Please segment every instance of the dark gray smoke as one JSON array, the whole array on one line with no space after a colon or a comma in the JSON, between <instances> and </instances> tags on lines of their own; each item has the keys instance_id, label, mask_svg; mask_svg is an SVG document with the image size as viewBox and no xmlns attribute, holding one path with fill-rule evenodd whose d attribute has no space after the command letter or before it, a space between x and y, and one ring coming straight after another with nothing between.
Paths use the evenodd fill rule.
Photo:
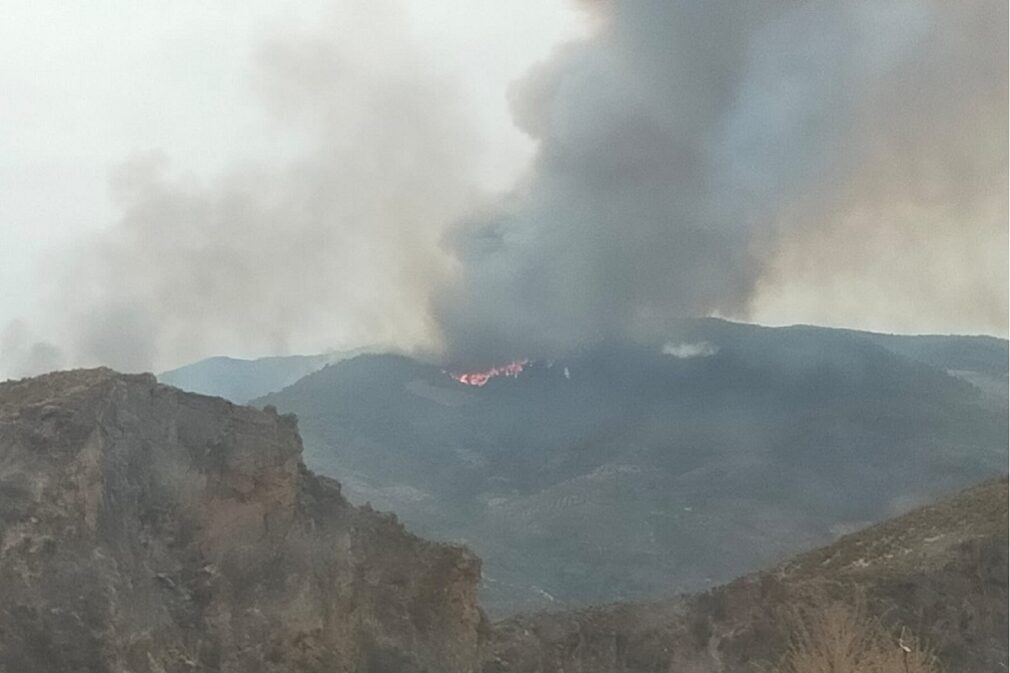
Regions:
<instances>
[{"instance_id":1,"label":"dark gray smoke","mask_svg":"<svg viewBox=\"0 0 1010 673\"><path fill-rule=\"evenodd\" d=\"M904 284L943 282L951 266L972 277L971 259L948 258L944 241L964 227L997 242L1006 237L1006 2L953 3L923 0L855 0L848 2L639 0L586 3L601 18L599 33L584 43L569 45L514 90L515 119L540 143L535 166L510 196L467 221L447 239L460 264L456 278L436 298L434 311L444 328L448 350L458 361L497 361L520 355L556 355L603 339L660 341L677 319L714 313L746 317L762 274L784 244L840 226L844 243L833 250L832 268L860 266L860 245L868 231L911 228L916 244L902 247L899 236L872 239L893 249L876 250L869 256L886 259L927 249L948 261L947 271L922 270ZM996 315L1006 322L1005 284L983 282L1003 299ZM1005 241L991 270L1006 276ZM937 212L964 213L964 218L936 216Z\"/></svg>"}]
</instances>

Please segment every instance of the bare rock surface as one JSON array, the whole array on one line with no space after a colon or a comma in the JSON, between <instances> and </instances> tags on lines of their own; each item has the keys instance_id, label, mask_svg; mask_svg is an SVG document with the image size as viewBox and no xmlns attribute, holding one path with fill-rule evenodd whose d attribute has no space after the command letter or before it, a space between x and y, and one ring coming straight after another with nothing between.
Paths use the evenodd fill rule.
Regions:
<instances>
[{"instance_id":1,"label":"bare rock surface","mask_svg":"<svg viewBox=\"0 0 1010 673\"><path fill-rule=\"evenodd\" d=\"M0 671L7 673L97 673L290 672L449 673L473 670L484 621L476 602L480 561L463 548L427 542L408 534L393 516L349 505L337 482L308 473L301 460L302 448L294 419L159 385L151 375L125 375L100 369L66 372L0 384Z\"/></svg>"}]
</instances>

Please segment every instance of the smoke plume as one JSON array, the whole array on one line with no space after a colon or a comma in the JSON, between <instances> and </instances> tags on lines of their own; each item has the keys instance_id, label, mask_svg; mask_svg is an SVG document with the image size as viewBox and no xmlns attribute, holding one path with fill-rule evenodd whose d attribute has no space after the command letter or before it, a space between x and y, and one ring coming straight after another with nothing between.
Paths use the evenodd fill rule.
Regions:
<instances>
[{"instance_id":1,"label":"smoke plume","mask_svg":"<svg viewBox=\"0 0 1010 673\"><path fill-rule=\"evenodd\" d=\"M626 0L583 1L596 29L586 38L564 46L513 87L510 102L516 124L537 143L537 153L523 178L503 198L481 195L474 180L483 147L452 84L431 71L410 41L394 1L357 2L354 13L310 32L281 33L259 48L252 74L275 128L298 141L272 162L239 161L215 181L188 177L184 158L142 153L119 168L111 182L122 218L97 236L53 260L46 279L55 286L46 322L9 326L2 339L5 366L19 373L55 364L107 364L127 370L167 367L216 353L247 355L383 344L432 351L455 365L479 369L525 357L556 357L601 341L667 342L678 320L701 315L921 329L968 326L1005 333L1007 317L1007 7L1005 1L891 0Z\"/></svg>"},{"instance_id":2,"label":"smoke plume","mask_svg":"<svg viewBox=\"0 0 1010 673\"><path fill-rule=\"evenodd\" d=\"M293 137L288 155L271 162L238 161L217 180L203 181L188 176L163 152L141 153L115 170L111 188L122 217L116 224L53 264L62 270L54 302L67 319L61 330L71 361L80 364L107 364L126 371L171 366L212 354L278 354L371 344L414 344L430 342L433 329L425 311L429 289L439 282L448 261L438 246L445 224L461 217L474 189L470 176L480 149L451 85L426 69L393 2L351 3L353 20L334 21L310 30L276 35L258 47L252 72L255 88L270 116L272 130Z\"/></svg>"},{"instance_id":3,"label":"smoke plume","mask_svg":"<svg viewBox=\"0 0 1010 673\"><path fill-rule=\"evenodd\" d=\"M756 305L792 302L788 280L807 257L826 258L817 273L856 276L873 262L882 267L873 279L889 295L891 312L932 311L949 321L951 304L939 309L925 297L960 273L959 290L985 289L978 308L999 332L1006 323L1006 3L956 3L922 0L830 2L641 0L586 3L601 18L596 36L565 48L514 89L516 120L539 144L538 156L528 175L510 196L469 219L447 239L459 263L455 277L434 302L451 353L461 360L503 360L523 354L555 355L602 340L644 340L658 343L680 318L715 313L746 317ZM907 262L894 274L885 265L904 256L941 262L938 269ZM843 296L832 304L859 320ZM902 303L909 296L922 300L912 307ZM942 292L947 303L960 293ZM949 238L963 241L951 250ZM972 263L982 253L981 269Z\"/></svg>"}]
</instances>

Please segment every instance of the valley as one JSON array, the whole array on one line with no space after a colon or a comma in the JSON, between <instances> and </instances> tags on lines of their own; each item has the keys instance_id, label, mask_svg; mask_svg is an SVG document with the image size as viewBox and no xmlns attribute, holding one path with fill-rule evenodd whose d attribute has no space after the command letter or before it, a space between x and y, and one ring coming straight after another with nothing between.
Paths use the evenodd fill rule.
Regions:
<instances>
[{"instance_id":1,"label":"valley","mask_svg":"<svg viewBox=\"0 0 1010 673\"><path fill-rule=\"evenodd\" d=\"M707 320L687 323L670 344L706 344L699 356L679 357L656 348L602 346L571 359L529 362L519 375L492 378L480 386L460 384L439 366L396 355L366 355L327 367L254 402L298 415L309 467L340 480L351 500L398 513L419 534L472 547L485 561L482 595L491 614L648 598L705 589L963 487L1005 472L1007 436L1005 399L1007 342L974 337L901 337L819 328L769 328Z\"/></svg>"}]
</instances>

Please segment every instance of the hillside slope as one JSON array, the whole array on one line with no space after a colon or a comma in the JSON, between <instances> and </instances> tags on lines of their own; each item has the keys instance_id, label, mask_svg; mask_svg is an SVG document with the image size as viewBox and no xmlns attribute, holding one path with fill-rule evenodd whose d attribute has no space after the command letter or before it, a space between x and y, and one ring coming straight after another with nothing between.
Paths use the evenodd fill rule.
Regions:
<instances>
[{"instance_id":1,"label":"hillside slope","mask_svg":"<svg viewBox=\"0 0 1010 673\"><path fill-rule=\"evenodd\" d=\"M405 532L394 517L350 506L333 480L314 476L304 468L294 419L160 386L151 375L125 376L106 370L62 372L0 386L0 671L62 673L325 672L386 673L457 672L472 671L482 617L476 603L479 561L463 549L426 542Z\"/></svg>"},{"instance_id":2,"label":"hillside slope","mask_svg":"<svg viewBox=\"0 0 1010 673\"><path fill-rule=\"evenodd\" d=\"M903 628L932 647L949 673L988 673L1007 669L1007 484L1005 480L976 486L954 497L840 539L832 545L802 555L769 570L743 578L703 594L650 604L623 604L568 613L547 613L513 618L494 625L485 657L484 673L614 673L667 673L674 670L695 673L753 673L756 664L775 662L785 649L790 635L790 617L799 606L823 607L828 601L865 602L870 615L881 620L896 645Z\"/></svg>"},{"instance_id":3,"label":"hillside slope","mask_svg":"<svg viewBox=\"0 0 1010 673\"><path fill-rule=\"evenodd\" d=\"M400 513L411 528L428 537L468 544L485 560L483 595L491 614L653 597L706 589L978 481L1006 473L1007 402L946 370L953 365L991 376L1006 358L1006 342L992 339L929 336L921 349L916 339L819 328L767 328L708 320L690 323L668 343L652 347L605 346L561 361L532 363L516 378L495 378L482 387L459 384L441 368L398 356L364 356L332 365L256 402L297 414L306 445L306 462L314 469L339 479L350 499Z\"/></svg>"}]
</instances>

